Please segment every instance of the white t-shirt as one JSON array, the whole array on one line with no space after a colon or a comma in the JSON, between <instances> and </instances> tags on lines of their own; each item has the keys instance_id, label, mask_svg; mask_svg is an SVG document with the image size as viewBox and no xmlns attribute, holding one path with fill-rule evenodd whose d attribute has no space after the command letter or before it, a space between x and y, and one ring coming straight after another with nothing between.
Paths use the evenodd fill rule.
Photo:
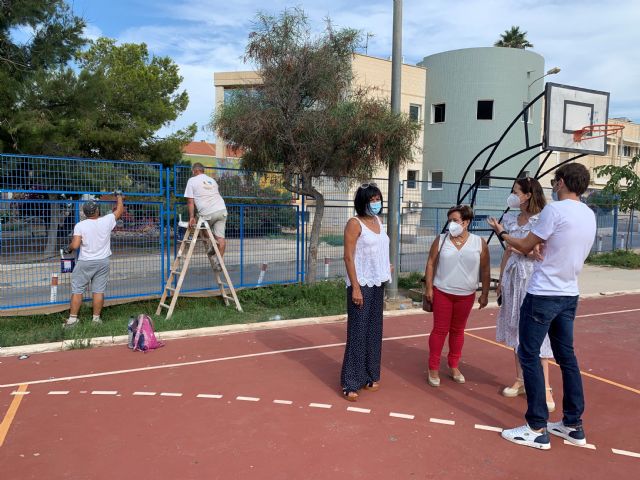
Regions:
<instances>
[{"instance_id":1,"label":"white t-shirt","mask_svg":"<svg viewBox=\"0 0 640 480\"><path fill-rule=\"evenodd\" d=\"M440 254L434 279L434 286L439 290L446 293L456 295L469 295L475 292L478 285L480 265L480 258L483 246L482 242L482 238L474 234L470 234L467 240L459 251L452 242L451 238L447 235L443 244L442 242L445 235L441 233L439 242Z\"/></svg>"},{"instance_id":2,"label":"white t-shirt","mask_svg":"<svg viewBox=\"0 0 640 480\"><path fill-rule=\"evenodd\" d=\"M87 219L82 221L75 225L73 235L76 236L81 236L82 240L80 252L78 260L99 260L107 258L111 256L110 244L111 236L111 232L116 225L116 216L112 213L95 219Z\"/></svg>"},{"instance_id":3,"label":"white t-shirt","mask_svg":"<svg viewBox=\"0 0 640 480\"><path fill-rule=\"evenodd\" d=\"M546 241L543 250L543 260L535 263L534 270L526 292L537 295L558 296L575 296L579 295L577 278L583 267L584 262L590 251L596 235L596 222L594 212L583 203L573 200L564 200L554 202L546 206L542 211L538 222L531 230L533 234Z\"/></svg>"},{"instance_id":4,"label":"white t-shirt","mask_svg":"<svg viewBox=\"0 0 640 480\"><path fill-rule=\"evenodd\" d=\"M218 184L214 179L204 174L200 174L190 178L187 183L184 195L185 198L193 198L195 203L199 216L205 217L215 212L226 209L225 203L219 192Z\"/></svg>"}]
</instances>

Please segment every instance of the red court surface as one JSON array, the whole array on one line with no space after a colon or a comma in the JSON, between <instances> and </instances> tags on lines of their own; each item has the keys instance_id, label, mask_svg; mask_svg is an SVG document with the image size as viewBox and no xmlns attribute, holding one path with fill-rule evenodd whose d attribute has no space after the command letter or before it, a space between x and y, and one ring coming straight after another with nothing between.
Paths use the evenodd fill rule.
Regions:
<instances>
[{"instance_id":1,"label":"red court surface","mask_svg":"<svg viewBox=\"0 0 640 480\"><path fill-rule=\"evenodd\" d=\"M381 389L377 392L363 391L357 403L346 402L338 392L346 324L341 322L170 341L165 348L146 354L130 352L126 346L109 347L34 355L22 362L13 357L0 358L0 466L1 479L119 479L142 478L167 479L431 479L567 479L640 478L640 374L637 353L640 342L640 294L581 300L576 326L576 348L582 371L587 405L584 420L589 448L575 447L554 436L549 452L510 444L499 437L499 429L522 425L526 399L505 399L498 392L514 379L513 352L494 343L496 309L474 310L470 319L461 368L468 382L461 386L446 377L443 367L441 388L432 388L426 384L427 334L432 323L430 314L386 318ZM559 367L550 367L556 402L561 405L562 386ZM560 408L550 416L553 421L561 419Z\"/></svg>"}]
</instances>

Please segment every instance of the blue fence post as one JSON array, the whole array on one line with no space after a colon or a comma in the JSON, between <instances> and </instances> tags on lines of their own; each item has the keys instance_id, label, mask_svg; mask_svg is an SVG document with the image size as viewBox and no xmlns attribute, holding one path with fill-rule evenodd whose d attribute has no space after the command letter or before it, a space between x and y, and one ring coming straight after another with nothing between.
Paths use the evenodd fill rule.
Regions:
<instances>
[{"instance_id":1,"label":"blue fence post","mask_svg":"<svg viewBox=\"0 0 640 480\"><path fill-rule=\"evenodd\" d=\"M617 202L614 206L613 216L614 215L613 221L612 240L612 251L615 251L617 246L617 241L618 219L618 206Z\"/></svg>"},{"instance_id":2,"label":"blue fence post","mask_svg":"<svg viewBox=\"0 0 640 480\"><path fill-rule=\"evenodd\" d=\"M632 209L631 209L629 222L630 222L628 243L627 244L629 249L632 250L633 248L633 225L635 214L634 210Z\"/></svg>"},{"instance_id":3,"label":"blue fence post","mask_svg":"<svg viewBox=\"0 0 640 480\"><path fill-rule=\"evenodd\" d=\"M305 263L306 259L305 257L306 245L306 238L305 234L306 230L306 226L307 214L305 202L305 198L304 194L301 194L301 208L302 212L301 223L301 251L300 274L301 282L304 283L305 281L305 275L306 267Z\"/></svg>"},{"instance_id":4,"label":"blue fence post","mask_svg":"<svg viewBox=\"0 0 640 480\"><path fill-rule=\"evenodd\" d=\"M239 214L240 220L239 232L240 240L240 286L244 285L244 211L245 205L240 205L240 210Z\"/></svg>"},{"instance_id":5,"label":"blue fence post","mask_svg":"<svg viewBox=\"0 0 640 480\"><path fill-rule=\"evenodd\" d=\"M160 274L160 285L159 294L163 291L164 287L165 277L165 243L164 232L165 216L164 207L161 202L159 206L160 210L159 220L160 228L159 236L160 238L160 265L161 269Z\"/></svg>"},{"instance_id":6,"label":"blue fence post","mask_svg":"<svg viewBox=\"0 0 640 480\"><path fill-rule=\"evenodd\" d=\"M302 214L300 207L300 205L296 205L296 282L300 282L300 226L301 222Z\"/></svg>"},{"instance_id":7,"label":"blue fence post","mask_svg":"<svg viewBox=\"0 0 640 480\"><path fill-rule=\"evenodd\" d=\"M171 220L170 175L171 170L167 167L164 171L165 177L165 194L166 216L166 235L165 258L167 277L163 277L163 283L167 280L170 269L171 257ZM175 168L174 170L174 184L175 182ZM174 229L174 234L176 233Z\"/></svg>"}]
</instances>

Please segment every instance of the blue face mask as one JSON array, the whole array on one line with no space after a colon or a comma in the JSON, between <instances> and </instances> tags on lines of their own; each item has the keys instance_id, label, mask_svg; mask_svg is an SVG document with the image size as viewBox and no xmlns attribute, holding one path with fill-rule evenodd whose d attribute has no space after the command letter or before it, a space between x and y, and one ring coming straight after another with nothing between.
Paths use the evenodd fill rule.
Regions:
<instances>
[{"instance_id":1,"label":"blue face mask","mask_svg":"<svg viewBox=\"0 0 640 480\"><path fill-rule=\"evenodd\" d=\"M371 214L375 215L379 214L382 208L382 202L380 201L376 201L378 202L373 202L369 203L369 210Z\"/></svg>"}]
</instances>

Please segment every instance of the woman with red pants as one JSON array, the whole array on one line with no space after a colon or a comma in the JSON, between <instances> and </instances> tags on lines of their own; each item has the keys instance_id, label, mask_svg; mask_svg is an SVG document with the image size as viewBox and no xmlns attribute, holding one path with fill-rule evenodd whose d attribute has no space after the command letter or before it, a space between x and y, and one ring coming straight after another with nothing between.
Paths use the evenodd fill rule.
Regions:
<instances>
[{"instance_id":1,"label":"woman with red pants","mask_svg":"<svg viewBox=\"0 0 640 480\"><path fill-rule=\"evenodd\" d=\"M428 384L437 388L440 384L439 370L441 353L448 334L449 341L448 365L450 369L450 376L456 383L465 383L465 378L458 368L464 341L464 332L469 314L474 304L479 275L482 283L482 292L478 300L480 310L487 305L490 280L490 264L489 253L486 241L480 237L469 232L468 228L474 216L473 211L469 206L458 205L450 208L447 214L448 220L448 232L436 238L431 246L425 273L426 286L424 296L433 304L433 327L429 339Z\"/></svg>"}]
</instances>

